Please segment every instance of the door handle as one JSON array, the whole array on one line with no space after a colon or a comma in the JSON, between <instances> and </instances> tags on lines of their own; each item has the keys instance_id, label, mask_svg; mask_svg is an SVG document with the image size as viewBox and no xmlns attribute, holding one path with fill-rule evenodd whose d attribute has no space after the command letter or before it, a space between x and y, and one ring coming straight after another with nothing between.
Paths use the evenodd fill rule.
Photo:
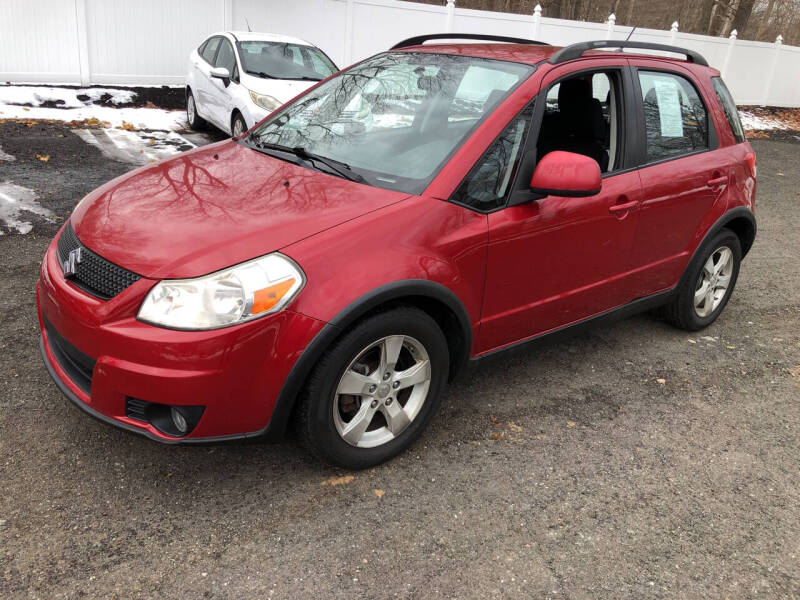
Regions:
<instances>
[{"instance_id":1,"label":"door handle","mask_svg":"<svg viewBox=\"0 0 800 600\"><path fill-rule=\"evenodd\" d=\"M637 204L637 201L632 201L610 206L608 210L611 214L616 215L627 212L634 208Z\"/></svg>"},{"instance_id":2,"label":"door handle","mask_svg":"<svg viewBox=\"0 0 800 600\"><path fill-rule=\"evenodd\" d=\"M728 180L728 176L722 176L720 177L712 178L706 183L710 188L714 189L718 188L727 183Z\"/></svg>"}]
</instances>

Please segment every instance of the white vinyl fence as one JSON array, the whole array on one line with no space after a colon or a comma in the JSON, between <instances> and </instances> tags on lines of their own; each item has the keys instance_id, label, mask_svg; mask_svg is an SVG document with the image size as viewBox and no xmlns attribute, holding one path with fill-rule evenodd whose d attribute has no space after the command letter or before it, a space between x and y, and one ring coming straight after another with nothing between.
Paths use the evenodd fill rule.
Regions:
<instances>
[{"instance_id":1,"label":"white vinyl fence","mask_svg":"<svg viewBox=\"0 0 800 600\"><path fill-rule=\"evenodd\" d=\"M183 84L189 52L209 34L219 30L246 30L248 22L252 30L296 35L320 47L341 67L386 49L398 41L419 34L437 32L486 33L536 39L558 45L594 39L625 39L631 28L615 25L613 14L606 23L577 22L544 17L538 5L533 15L507 14L458 8L453 0L439 6L391 0L0 0L0 81L20 82L150 84ZM721 70L738 104L800 107L800 48L782 44L780 36L774 44L737 40L734 32L729 39L682 33L676 22L670 31L637 29L630 39L683 46L701 52L713 66Z\"/></svg>"}]
</instances>

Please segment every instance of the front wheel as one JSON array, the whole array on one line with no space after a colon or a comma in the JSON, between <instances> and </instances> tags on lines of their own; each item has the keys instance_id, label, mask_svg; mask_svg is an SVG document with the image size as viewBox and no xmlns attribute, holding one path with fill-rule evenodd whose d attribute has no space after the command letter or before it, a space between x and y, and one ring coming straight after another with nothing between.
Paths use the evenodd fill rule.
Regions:
<instances>
[{"instance_id":1,"label":"front wheel","mask_svg":"<svg viewBox=\"0 0 800 600\"><path fill-rule=\"evenodd\" d=\"M234 113L231 124L232 137L236 138L244 134L247 130L247 126L245 121L242 115L238 111Z\"/></svg>"},{"instance_id":2,"label":"front wheel","mask_svg":"<svg viewBox=\"0 0 800 600\"><path fill-rule=\"evenodd\" d=\"M448 377L449 354L446 340L440 328L430 316L416 308L404 307L377 314L362 321L336 342L315 367L300 401L297 422L303 442L319 458L337 466L352 469L361 469L383 462L407 448L420 434L440 405L442 392Z\"/></svg>"},{"instance_id":3,"label":"front wheel","mask_svg":"<svg viewBox=\"0 0 800 600\"><path fill-rule=\"evenodd\" d=\"M727 229L723 229L706 242L690 264L672 302L662 309L663 316L672 324L688 331L695 331L710 325L720 315L730 298L737 280L742 257L741 244L737 235Z\"/></svg>"}]
</instances>

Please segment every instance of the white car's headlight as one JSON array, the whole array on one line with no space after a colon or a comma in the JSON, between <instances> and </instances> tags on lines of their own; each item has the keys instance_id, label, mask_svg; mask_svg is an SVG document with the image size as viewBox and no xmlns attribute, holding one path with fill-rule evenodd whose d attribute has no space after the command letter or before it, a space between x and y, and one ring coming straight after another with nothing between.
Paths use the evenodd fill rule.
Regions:
<instances>
[{"instance_id":1,"label":"white car's headlight","mask_svg":"<svg viewBox=\"0 0 800 600\"><path fill-rule=\"evenodd\" d=\"M281 310L294 298L304 285L306 279L300 268L292 261L281 254L273 253L200 278L176 280L163 280L150 290L139 310L138 319L152 324L170 328L190 330L207 330L236 324L267 315Z\"/></svg>"},{"instance_id":2,"label":"white car's headlight","mask_svg":"<svg viewBox=\"0 0 800 600\"><path fill-rule=\"evenodd\" d=\"M268 111L272 111L279 107L282 103L272 96L259 94L253 91L249 91L250 96L253 102L258 106Z\"/></svg>"}]
</instances>

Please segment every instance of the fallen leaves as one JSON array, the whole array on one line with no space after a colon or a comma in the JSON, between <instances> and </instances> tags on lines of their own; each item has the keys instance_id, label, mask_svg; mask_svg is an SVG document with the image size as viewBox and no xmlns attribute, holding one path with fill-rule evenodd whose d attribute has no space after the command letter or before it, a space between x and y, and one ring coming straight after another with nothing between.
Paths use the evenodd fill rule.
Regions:
<instances>
[{"instance_id":1,"label":"fallen leaves","mask_svg":"<svg viewBox=\"0 0 800 600\"><path fill-rule=\"evenodd\" d=\"M116 128L119 129L125 130L129 131L133 131L137 128L132 124L124 120L123 120L121 125Z\"/></svg>"},{"instance_id":2,"label":"fallen leaves","mask_svg":"<svg viewBox=\"0 0 800 600\"><path fill-rule=\"evenodd\" d=\"M663 378L658 378L657 377L656 382L661 385L665 385L666 384L666 380Z\"/></svg>"},{"instance_id":3,"label":"fallen leaves","mask_svg":"<svg viewBox=\"0 0 800 600\"><path fill-rule=\"evenodd\" d=\"M385 491L380 489L373 489L373 491L374 495L378 497L379 499L383 497L385 493Z\"/></svg>"},{"instance_id":4,"label":"fallen leaves","mask_svg":"<svg viewBox=\"0 0 800 600\"><path fill-rule=\"evenodd\" d=\"M328 486L335 487L341 485L345 485L351 483L354 479L354 475L344 475L339 477L333 476L323 481L319 484L322 486Z\"/></svg>"},{"instance_id":5,"label":"fallen leaves","mask_svg":"<svg viewBox=\"0 0 800 600\"><path fill-rule=\"evenodd\" d=\"M567 423L567 427L572 428L573 428L576 426L576 422L572 421L568 421Z\"/></svg>"},{"instance_id":6,"label":"fallen leaves","mask_svg":"<svg viewBox=\"0 0 800 600\"><path fill-rule=\"evenodd\" d=\"M789 369L789 374L790 374L792 378L794 378L797 383L800 384L800 365L798 365L794 367Z\"/></svg>"},{"instance_id":7,"label":"fallen leaves","mask_svg":"<svg viewBox=\"0 0 800 600\"><path fill-rule=\"evenodd\" d=\"M48 162L50 159L50 155L43 155L38 153L34 156L38 159L43 162Z\"/></svg>"},{"instance_id":8,"label":"fallen leaves","mask_svg":"<svg viewBox=\"0 0 800 600\"><path fill-rule=\"evenodd\" d=\"M514 441L522 441L520 437L516 434L520 434L523 432L523 428L512 421L504 423L494 415L489 414L489 418L493 428L497 431L490 433L489 438L494 441L499 441L507 439Z\"/></svg>"}]
</instances>

